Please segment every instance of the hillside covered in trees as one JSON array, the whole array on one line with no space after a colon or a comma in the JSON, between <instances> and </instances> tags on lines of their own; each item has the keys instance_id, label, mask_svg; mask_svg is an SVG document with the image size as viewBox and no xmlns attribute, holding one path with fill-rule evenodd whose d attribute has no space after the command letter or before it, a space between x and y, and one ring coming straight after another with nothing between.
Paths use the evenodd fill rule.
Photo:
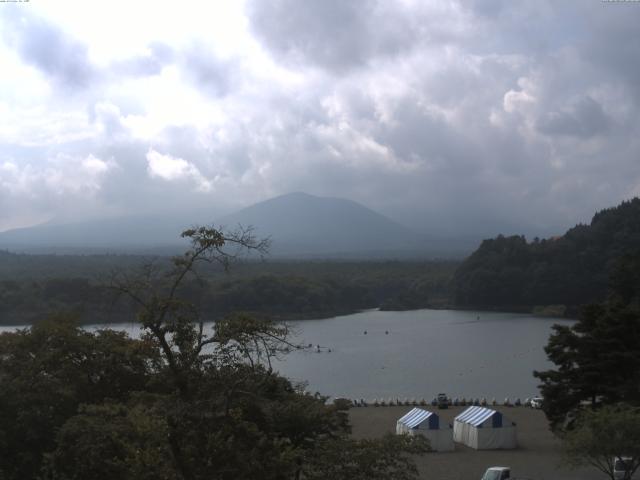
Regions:
<instances>
[{"instance_id":1,"label":"hillside covered in trees","mask_svg":"<svg viewBox=\"0 0 640 480\"><path fill-rule=\"evenodd\" d=\"M555 305L554 313L565 313L571 316L580 305L602 301L606 297L608 280L613 269L623 256L640 251L640 199L635 198L612 208L603 210L595 214L589 225L577 225L566 232L563 236L529 242L522 236L503 236L483 241L479 248L461 264L454 276L452 288L455 303L459 306L495 309L526 309Z\"/></svg>"},{"instance_id":2,"label":"hillside covered in trees","mask_svg":"<svg viewBox=\"0 0 640 480\"><path fill-rule=\"evenodd\" d=\"M317 261L242 261L235 264L229 273L210 265L203 266L199 276L181 284L181 294L199 307L207 319L212 320L238 310L284 319L320 318L349 313L368 308L378 308L399 310L449 304L449 282L458 263L451 261L373 261L365 262ZM0 324L8 325L36 323L50 312L75 312L84 323L114 323L131 320L134 309L132 303L117 297L109 286L113 272L126 271L141 265L152 265L160 271L169 267L169 258L125 255L20 255L0 251Z\"/></svg>"}]
</instances>

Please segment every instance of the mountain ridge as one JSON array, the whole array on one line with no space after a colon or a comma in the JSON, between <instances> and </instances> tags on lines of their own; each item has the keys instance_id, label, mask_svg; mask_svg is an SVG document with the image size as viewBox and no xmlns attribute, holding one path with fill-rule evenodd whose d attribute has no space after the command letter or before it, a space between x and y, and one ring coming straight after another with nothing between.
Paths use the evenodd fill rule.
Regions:
<instances>
[{"instance_id":1,"label":"mountain ridge","mask_svg":"<svg viewBox=\"0 0 640 480\"><path fill-rule=\"evenodd\" d=\"M299 192L295 192L268 199L240 210L219 220L222 225L230 226L239 224L253 226L258 236L270 236L273 241L273 253L277 255L281 254L316 255L364 254L371 253L399 253L419 249L424 239L421 235L373 210L352 200L329 197L321 197Z\"/></svg>"},{"instance_id":2,"label":"mountain ridge","mask_svg":"<svg viewBox=\"0 0 640 480\"><path fill-rule=\"evenodd\" d=\"M411 258L428 256L430 248L428 238L355 201L341 198L315 196L307 193L295 192L274 197L251 205L220 218L213 225L234 229L237 225L252 226L257 237L270 237L272 241L272 256L292 258ZM67 224L42 224L37 226L10 230L0 233L0 247L18 251L45 253L93 253L106 251L121 253L126 252L177 253L186 245L179 237L180 232L198 222L185 221L181 219L137 216L85 221Z\"/></svg>"}]
</instances>

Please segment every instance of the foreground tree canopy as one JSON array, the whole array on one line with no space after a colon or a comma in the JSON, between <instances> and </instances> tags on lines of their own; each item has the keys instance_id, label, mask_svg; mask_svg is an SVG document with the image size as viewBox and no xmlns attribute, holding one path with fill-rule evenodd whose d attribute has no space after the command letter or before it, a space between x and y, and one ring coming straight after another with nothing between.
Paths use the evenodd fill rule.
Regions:
<instances>
[{"instance_id":1,"label":"foreground tree canopy","mask_svg":"<svg viewBox=\"0 0 640 480\"><path fill-rule=\"evenodd\" d=\"M323 397L306 393L272 371L269 360L293 347L286 327L242 314L232 315L217 323L215 332L205 332L198 310L179 296L181 283L193 276L200 262L218 262L225 268L242 248L264 252L267 244L257 241L248 230L225 234L215 229L202 227L183 232L193 246L184 256L176 257L169 271L149 265L136 274L116 274L110 286L138 304L141 339L130 339L123 333L109 330L87 331L80 328L74 318L58 315L27 329L0 335L0 480L43 478L72 480L89 479L349 479L416 478L417 471L409 456L429 449L424 440L392 436L372 441L350 440L345 404L326 405Z\"/></svg>"}]
</instances>

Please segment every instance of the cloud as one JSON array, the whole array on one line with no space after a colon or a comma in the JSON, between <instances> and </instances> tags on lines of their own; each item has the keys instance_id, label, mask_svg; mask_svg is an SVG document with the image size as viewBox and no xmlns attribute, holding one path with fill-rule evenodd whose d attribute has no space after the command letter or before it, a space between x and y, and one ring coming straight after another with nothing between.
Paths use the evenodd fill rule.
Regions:
<instances>
[{"instance_id":1,"label":"cloud","mask_svg":"<svg viewBox=\"0 0 640 480\"><path fill-rule=\"evenodd\" d=\"M235 70L239 67L232 61L226 61L219 58L210 50L201 44L194 44L185 49L181 54L182 63L187 77L190 80L202 91L214 97L227 95L234 87L234 82L238 80L234 77Z\"/></svg>"},{"instance_id":2,"label":"cloud","mask_svg":"<svg viewBox=\"0 0 640 480\"><path fill-rule=\"evenodd\" d=\"M5 10L2 20L3 30L3 36L9 45L13 47L27 63L34 66L55 80L58 86L69 90L88 86L96 76L96 70L89 59L88 50L85 44L69 35L55 25L25 9L12 8Z\"/></svg>"},{"instance_id":3,"label":"cloud","mask_svg":"<svg viewBox=\"0 0 640 480\"><path fill-rule=\"evenodd\" d=\"M170 45L160 42L151 42L142 54L137 55L113 62L110 66L110 70L119 74L135 76L151 76L160 74L164 67L172 63L175 58L175 53Z\"/></svg>"},{"instance_id":4,"label":"cloud","mask_svg":"<svg viewBox=\"0 0 640 480\"><path fill-rule=\"evenodd\" d=\"M600 104L587 95L572 102L562 110L547 112L537 123L537 127L540 132L549 135L563 135L576 136L586 138L599 134L605 133L609 128L611 123L604 112Z\"/></svg>"},{"instance_id":5,"label":"cloud","mask_svg":"<svg viewBox=\"0 0 640 480\"><path fill-rule=\"evenodd\" d=\"M6 160L0 164L0 184L5 191L35 197L45 197L49 195L62 196L69 194L74 195L92 195L101 189L101 179L111 169L116 167L115 163L102 160L90 154L84 158L73 157L65 154L59 154L40 165L30 163L20 165L14 161Z\"/></svg>"},{"instance_id":6,"label":"cloud","mask_svg":"<svg viewBox=\"0 0 640 480\"><path fill-rule=\"evenodd\" d=\"M342 72L363 66L376 57L399 55L421 47L424 41L446 41L460 34L459 15L455 15L455 8L440 1L427 4L406 4L402 2L388 2L368 0L358 2L335 0L300 2L293 0L278 0L274 2L250 1L248 7L248 13L253 31L268 48L284 61L294 65L316 65L332 71Z\"/></svg>"},{"instance_id":7,"label":"cloud","mask_svg":"<svg viewBox=\"0 0 640 480\"><path fill-rule=\"evenodd\" d=\"M211 182L206 179L194 165L181 158L176 158L169 155L163 155L151 148L146 155L148 166L148 171L151 178L160 178L167 181L172 181L188 179L193 181L196 185L196 190L205 192L212 188Z\"/></svg>"},{"instance_id":8,"label":"cloud","mask_svg":"<svg viewBox=\"0 0 640 480\"><path fill-rule=\"evenodd\" d=\"M28 225L28 219L34 218L41 221L51 219L57 210L69 209L75 213L89 213L96 208L104 180L119 166L112 160L104 160L91 154L84 157L78 157L65 154L58 154L41 162L20 163L15 160L0 160L0 230L15 226Z\"/></svg>"},{"instance_id":9,"label":"cloud","mask_svg":"<svg viewBox=\"0 0 640 480\"><path fill-rule=\"evenodd\" d=\"M157 19L136 22L130 17L116 40L99 16L77 18L62 8L4 9L0 51L0 156L2 187L0 198L5 225L64 215L177 212L189 215L197 208L232 210L291 190L351 198L425 230L454 233L556 233L638 191L640 142L638 38L633 12L639 7L595 2L541 0L529 3L488 0L442 2L394 1L247 1L244 11L234 2L182 9L178 15L158 4Z\"/></svg>"}]
</instances>

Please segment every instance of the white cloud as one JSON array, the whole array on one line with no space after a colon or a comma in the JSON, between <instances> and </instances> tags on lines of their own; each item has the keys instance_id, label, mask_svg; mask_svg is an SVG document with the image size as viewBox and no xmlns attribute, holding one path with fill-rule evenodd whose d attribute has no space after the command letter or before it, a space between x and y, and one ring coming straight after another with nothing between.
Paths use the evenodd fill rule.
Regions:
<instances>
[{"instance_id":1,"label":"white cloud","mask_svg":"<svg viewBox=\"0 0 640 480\"><path fill-rule=\"evenodd\" d=\"M85 216L98 208L100 203L99 199L104 183L111 172L120 168L113 160L103 160L91 154L83 158L60 153L41 162L19 162L15 160L0 160L0 231L15 226L26 226L30 223L48 220L55 216L65 219L65 213L69 212L73 215L84 214Z\"/></svg>"},{"instance_id":2,"label":"white cloud","mask_svg":"<svg viewBox=\"0 0 640 480\"><path fill-rule=\"evenodd\" d=\"M202 175L196 166L189 162L181 158L172 157L171 155L164 155L150 148L146 155L149 175L153 178L160 178L167 181L172 181L188 179L194 182L198 191L206 192L212 189L212 183Z\"/></svg>"}]
</instances>

